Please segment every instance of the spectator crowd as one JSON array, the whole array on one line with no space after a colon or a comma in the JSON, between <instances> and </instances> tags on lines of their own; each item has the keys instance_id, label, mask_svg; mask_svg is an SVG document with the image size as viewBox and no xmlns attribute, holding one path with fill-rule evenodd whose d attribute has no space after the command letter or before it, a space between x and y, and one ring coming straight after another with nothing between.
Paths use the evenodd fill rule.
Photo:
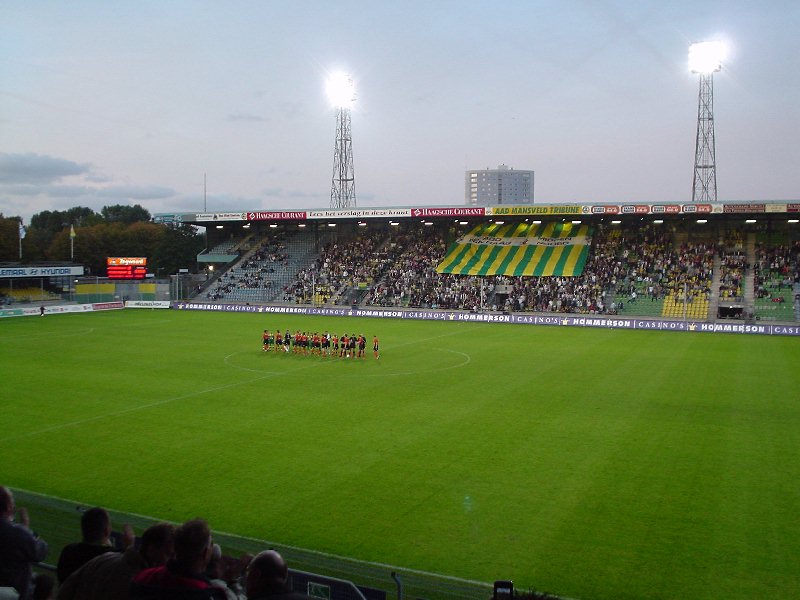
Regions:
<instances>
[{"instance_id":1,"label":"spectator crowd","mask_svg":"<svg viewBox=\"0 0 800 600\"><path fill-rule=\"evenodd\" d=\"M656 303L670 299L677 304L711 301L716 262L718 287L713 291L721 300L742 302L748 275L754 273L756 297L769 297L776 287L788 290L798 279L798 243L777 247L757 247L756 265L749 265L742 232L734 229L713 242L708 235L688 235L664 224L627 229L603 223L596 225L584 271L578 276L517 277L502 275L474 276L437 273L436 269L446 256L448 242L462 234L457 225L449 229L423 226L358 232L355 237L335 237L321 249L309 264L292 275L291 281L282 287L282 300L287 303L344 304L432 309L601 314L619 314L645 302ZM284 242L274 237L237 267L224 274L206 294L209 300L220 300L236 288L261 289L275 285L270 276L276 264L286 265L290 259Z\"/></svg>"},{"instance_id":2,"label":"spectator crowd","mask_svg":"<svg viewBox=\"0 0 800 600\"><path fill-rule=\"evenodd\" d=\"M149 526L138 539L128 524L118 536L112 536L109 514L99 506L85 511L81 518L81 540L64 546L58 558L56 589L54 578L44 574L34 576L32 568L48 556L48 546L31 528L27 510L15 506L13 492L0 485L0 600L266 600L270 599L305 600L311 597L292 591L289 568L280 554L273 550L265 550L254 556L246 554L238 558L224 556L219 545L214 543L208 523L202 519L192 519L177 527L166 522Z\"/></svg>"}]
</instances>

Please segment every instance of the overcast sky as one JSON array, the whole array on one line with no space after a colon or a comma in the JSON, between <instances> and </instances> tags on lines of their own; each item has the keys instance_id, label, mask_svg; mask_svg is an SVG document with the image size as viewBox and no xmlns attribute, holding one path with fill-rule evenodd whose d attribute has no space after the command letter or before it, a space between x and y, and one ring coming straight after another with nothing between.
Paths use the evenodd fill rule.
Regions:
<instances>
[{"instance_id":1,"label":"overcast sky","mask_svg":"<svg viewBox=\"0 0 800 600\"><path fill-rule=\"evenodd\" d=\"M138 202L153 213L203 210L203 173L207 173L209 211L329 207L336 119L323 90L327 72L343 69L353 74L358 98L351 116L358 207L456 205L464 203L464 171L502 164L535 171L535 202L690 201L697 116L698 79L687 71L689 42L721 38L730 44L730 56L714 80L719 200L780 200L800 198L800 4L797 0L665 1L380 1L72 1L4 0L0 3L0 213L26 218L41 210Z\"/></svg>"}]
</instances>

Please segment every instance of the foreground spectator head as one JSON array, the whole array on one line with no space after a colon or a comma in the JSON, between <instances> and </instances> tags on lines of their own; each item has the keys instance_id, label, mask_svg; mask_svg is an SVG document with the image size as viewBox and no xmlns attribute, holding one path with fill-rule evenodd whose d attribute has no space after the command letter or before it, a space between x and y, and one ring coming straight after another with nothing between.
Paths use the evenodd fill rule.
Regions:
<instances>
[{"instance_id":1,"label":"foreground spectator head","mask_svg":"<svg viewBox=\"0 0 800 600\"><path fill-rule=\"evenodd\" d=\"M164 565L147 568L135 575L130 585L128 599L133 600L226 600L226 590L212 582L204 573L212 555L212 537L207 521L200 519L195 519L186 522L177 529L175 535L175 558Z\"/></svg>"},{"instance_id":2,"label":"foreground spectator head","mask_svg":"<svg viewBox=\"0 0 800 600\"><path fill-rule=\"evenodd\" d=\"M110 552L94 557L70 575L59 587L57 600L128 600L132 579L145 569L159 567L173 556L175 527L171 524L161 523L150 527L143 533L138 551L132 544L122 553Z\"/></svg>"},{"instance_id":3,"label":"foreground spectator head","mask_svg":"<svg viewBox=\"0 0 800 600\"><path fill-rule=\"evenodd\" d=\"M69 576L95 557L113 550L110 541L111 528L110 519L107 511L99 506L86 510L81 517L81 523L82 541L65 545L59 556L56 572L59 584L63 584Z\"/></svg>"},{"instance_id":4,"label":"foreground spectator head","mask_svg":"<svg viewBox=\"0 0 800 600\"><path fill-rule=\"evenodd\" d=\"M251 562L247 570L246 585L247 598L251 600L287 592L286 585L288 577L288 567L282 556L274 550L260 552Z\"/></svg>"},{"instance_id":5,"label":"foreground spectator head","mask_svg":"<svg viewBox=\"0 0 800 600\"><path fill-rule=\"evenodd\" d=\"M81 518L81 529L84 543L103 544L107 543L111 532L110 518L108 512L104 509L100 507L96 507L88 509L84 512Z\"/></svg>"},{"instance_id":6,"label":"foreground spectator head","mask_svg":"<svg viewBox=\"0 0 800 600\"><path fill-rule=\"evenodd\" d=\"M13 517L15 508L13 495L11 491L4 486L0 486L0 518L7 520L11 520Z\"/></svg>"},{"instance_id":7,"label":"foreground spectator head","mask_svg":"<svg viewBox=\"0 0 800 600\"><path fill-rule=\"evenodd\" d=\"M195 519L186 522L177 529L175 536L175 552L176 562L193 572L204 572L212 556L212 538L210 530L206 521L202 519Z\"/></svg>"},{"instance_id":8,"label":"foreground spectator head","mask_svg":"<svg viewBox=\"0 0 800 600\"><path fill-rule=\"evenodd\" d=\"M164 564L175 555L175 541L176 529L174 525L166 523L159 523L150 527L143 532L141 539L141 543L139 552L149 566L159 566Z\"/></svg>"}]
</instances>

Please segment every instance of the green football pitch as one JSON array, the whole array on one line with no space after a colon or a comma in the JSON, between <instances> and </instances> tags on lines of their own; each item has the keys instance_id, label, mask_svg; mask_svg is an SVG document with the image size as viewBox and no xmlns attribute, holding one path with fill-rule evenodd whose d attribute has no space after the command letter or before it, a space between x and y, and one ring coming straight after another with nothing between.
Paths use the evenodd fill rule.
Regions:
<instances>
[{"instance_id":1,"label":"green football pitch","mask_svg":"<svg viewBox=\"0 0 800 600\"><path fill-rule=\"evenodd\" d=\"M217 530L341 556L480 581L511 578L517 585L575 598L797 598L800 594L800 342L795 338L463 323L171 311L129 311L8 319L0 321L0 458L0 484L48 496L176 522L202 515ZM368 338L367 359L332 359L260 351L263 328L363 334ZM374 334L382 341L379 361L370 352Z\"/></svg>"}]
</instances>

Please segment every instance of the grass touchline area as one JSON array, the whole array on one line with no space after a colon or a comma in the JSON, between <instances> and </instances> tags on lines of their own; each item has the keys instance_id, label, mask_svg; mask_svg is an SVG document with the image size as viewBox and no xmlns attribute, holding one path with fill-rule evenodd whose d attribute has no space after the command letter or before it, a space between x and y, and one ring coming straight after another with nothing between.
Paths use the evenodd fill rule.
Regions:
<instances>
[{"instance_id":1,"label":"grass touchline area","mask_svg":"<svg viewBox=\"0 0 800 600\"><path fill-rule=\"evenodd\" d=\"M419 321L275 314L128 310L0 321L0 373L4 388L0 419L9 425L0 439L0 482L10 487L175 522L203 515L215 530L298 549L472 581L514 580L518 589L532 588L574 598L705 598L794 597L800 586L793 558L800 550L800 494L794 484L800 477L800 347L793 337L542 327L487 323ZM262 352L260 337L264 329L362 333L367 339L367 358L353 359ZM372 358L370 340L380 337L380 361Z\"/></svg>"}]
</instances>

